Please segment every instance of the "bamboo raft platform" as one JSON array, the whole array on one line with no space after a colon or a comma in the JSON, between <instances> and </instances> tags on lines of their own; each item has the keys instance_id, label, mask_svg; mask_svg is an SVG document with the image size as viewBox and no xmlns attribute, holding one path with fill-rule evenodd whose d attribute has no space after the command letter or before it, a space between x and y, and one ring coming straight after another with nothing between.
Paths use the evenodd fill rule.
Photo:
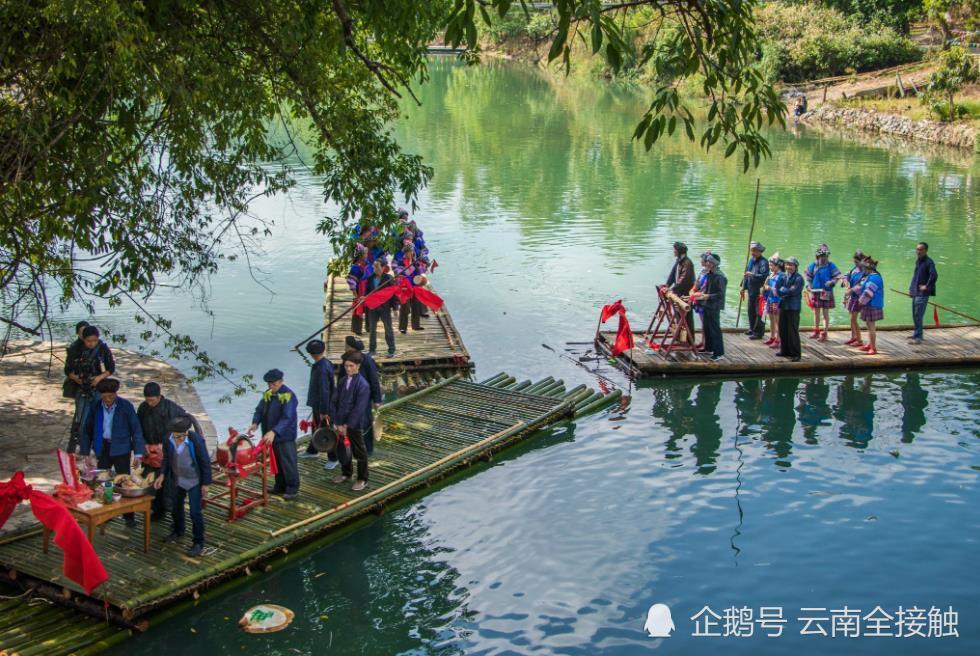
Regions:
<instances>
[{"instance_id":1,"label":"bamboo raft platform","mask_svg":"<svg viewBox=\"0 0 980 656\"><path fill-rule=\"evenodd\" d=\"M236 575L259 571L301 544L330 539L340 527L381 512L433 482L526 439L540 429L569 418L595 412L616 403L621 391L603 395L582 385L567 391L562 380L518 381L504 373L476 384L454 376L385 405L379 410L384 430L370 462L370 486L357 494L348 485L331 485L319 459L300 459L301 487L299 500L291 502L273 496L268 506L254 509L236 522L225 522L226 514L212 505L205 507L206 549L204 556L193 559L182 554L187 545L169 546L161 541L170 531L170 521L153 523L150 553L142 552L142 530L128 530L120 520L108 523L105 534L96 537L95 546L111 578L89 596L61 574L62 552L56 548L42 554L40 528L28 528L4 537L0 544L0 579L59 604L36 616L23 612L27 598L6 602L24 622L15 626L3 623L4 612L0 612L0 653L20 651L26 634L40 637L47 626L54 641L39 653L72 653L81 645L126 638L126 629L145 630L152 619L174 613L174 602L196 597L209 588L242 580ZM78 640L59 641L54 625L59 624ZM256 486L258 477L251 476L245 486Z\"/></svg>"},{"instance_id":2,"label":"bamboo raft platform","mask_svg":"<svg viewBox=\"0 0 980 656\"><path fill-rule=\"evenodd\" d=\"M387 357L382 329L379 325L378 349L374 359L383 373L411 371L454 370L472 369L473 364L448 311L444 307L438 312L429 311L429 316L421 319L422 331L413 331L410 327L405 335L399 332L397 311L392 314L395 333L396 353L394 357ZM344 278L330 275L324 285L325 293L324 315L327 328L323 331L322 338L326 346L326 352L335 366L340 366L340 355L345 351L345 338L352 334L350 313L333 323L345 311L351 307L353 296ZM365 323L363 335L358 336L367 346L369 337Z\"/></svg>"},{"instance_id":3,"label":"bamboo raft platform","mask_svg":"<svg viewBox=\"0 0 980 656\"><path fill-rule=\"evenodd\" d=\"M877 329L877 355L869 356L843 344L850 332L848 327L832 328L826 343L809 338L805 329L801 329L802 358L798 363L776 356L774 350L763 344L763 340L749 340L742 329L725 329L725 357L718 361L711 361L706 355L689 352L662 353L648 348L641 333L634 333L635 348L619 355L616 360L617 365L638 377L709 375L740 376L766 375L775 373L818 372L827 373L896 368L929 368L949 366L975 366L980 364L980 324L941 327L926 327L925 340L919 345L911 344L907 339L912 330L912 326L884 326ZM608 356L616 332L601 331L596 338L596 347Z\"/></svg>"}]
</instances>

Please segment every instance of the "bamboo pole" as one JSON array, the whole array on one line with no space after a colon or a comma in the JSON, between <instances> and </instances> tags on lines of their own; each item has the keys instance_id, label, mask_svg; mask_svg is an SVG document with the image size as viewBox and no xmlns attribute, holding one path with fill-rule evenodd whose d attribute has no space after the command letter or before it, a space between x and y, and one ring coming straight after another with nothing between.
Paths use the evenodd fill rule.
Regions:
<instances>
[{"instance_id":1,"label":"bamboo pole","mask_svg":"<svg viewBox=\"0 0 980 656\"><path fill-rule=\"evenodd\" d=\"M292 350L296 351L307 342L321 334L335 323L357 308L362 305L370 294L366 294L359 302L353 304L336 317L332 319L324 326L295 345ZM371 292L372 294L393 283L399 276L393 276L390 279ZM332 301L334 281L334 277L331 276L327 278L330 285L331 303L332 308Z\"/></svg>"},{"instance_id":2,"label":"bamboo pole","mask_svg":"<svg viewBox=\"0 0 980 656\"><path fill-rule=\"evenodd\" d=\"M754 232L754 228L756 221L756 214L759 196L760 186L760 179L757 177L757 183L753 211L745 262L743 266L743 276L740 282L740 297L736 320L736 328L738 328L743 300L743 295L741 291L745 279L744 275L751 253L751 243ZM753 325L748 328L754 330Z\"/></svg>"},{"instance_id":3,"label":"bamboo pole","mask_svg":"<svg viewBox=\"0 0 980 656\"><path fill-rule=\"evenodd\" d=\"M929 301L928 304L942 310L970 320L976 323L980 323L980 319L972 317L966 314L939 304ZM890 291L906 296L910 298L915 298L906 292L890 288Z\"/></svg>"}]
</instances>

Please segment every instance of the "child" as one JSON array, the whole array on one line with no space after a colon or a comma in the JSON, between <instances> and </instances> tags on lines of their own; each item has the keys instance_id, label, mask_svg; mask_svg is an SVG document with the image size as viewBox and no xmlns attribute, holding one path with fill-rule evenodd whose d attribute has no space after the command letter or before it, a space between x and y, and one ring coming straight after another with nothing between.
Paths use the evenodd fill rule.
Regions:
<instances>
[{"instance_id":1,"label":"child","mask_svg":"<svg viewBox=\"0 0 980 656\"><path fill-rule=\"evenodd\" d=\"M164 541L175 544L183 536L185 529L184 502L188 501L191 520L193 541L192 546L187 552L187 556L196 557L202 555L204 539L203 499L212 481L210 460L206 445L202 437L191 430L192 420L185 415L170 420L170 437L164 443L164 458L160 473L154 482L154 486L159 492L168 476L174 481L169 488L173 490L172 505L173 529Z\"/></svg>"},{"instance_id":2,"label":"child","mask_svg":"<svg viewBox=\"0 0 980 656\"><path fill-rule=\"evenodd\" d=\"M850 317L851 339L844 343L847 345L859 347L863 346L862 337L858 321L861 309L858 300L866 274L862 266L863 261L865 256L861 250L856 250L853 259L854 265L845 278L846 289L845 294L845 308L849 311Z\"/></svg>"},{"instance_id":3,"label":"child","mask_svg":"<svg viewBox=\"0 0 980 656\"><path fill-rule=\"evenodd\" d=\"M337 450L342 466L342 473L331 481L338 484L350 481L353 473L352 458L357 458L357 479L351 489L356 492L366 488L368 481L368 454L364 439L365 422L369 416L369 406L371 398L371 391L366 379L359 373L363 358L359 351L348 351L343 356L344 369L346 376L337 385L333 399L333 410L331 417L339 441L343 441L345 436L349 442L349 447L338 443Z\"/></svg>"},{"instance_id":4,"label":"child","mask_svg":"<svg viewBox=\"0 0 980 656\"><path fill-rule=\"evenodd\" d=\"M877 355L876 344L876 323L883 319L884 293L883 277L877 271L877 261L868 256L864 259L863 264L866 275L862 283L860 296L858 302L861 308L861 317L866 323L868 330L869 343L859 349L870 355Z\"/></svg>"},{"instance_id":5,"label":"child","mask_svg":"<svg viewBox=\"0 0 980 656\"><path fill-rule=\"evenodd\" d=\"M770 270L763 291L763 295L765 303L765 314L770 317L770 339L763 343L775 349L780 348L780 344L778 328L779 318L779 296L778 292L783 274L783 261L779 258L779 254L775 253L769 258Z\"/></svg>"},{"instance_id":6,"label":"child","mask_svg":"<svg viewBox=\"0 0 980 656\"><path fill-rule=\"evenodd\" d=\"M814 312L814 327L810 337L826 341L828 336L830 317L830 309L835 307L833 288L836 282L843 279L843 275L835 264L829 260L830 251L827 244L821 244L815 251L815 260L808 265L804 275L808 287L812 293L812 305ZM824 329L820 330L822 312Z\"/></svg>"}]
</instances>

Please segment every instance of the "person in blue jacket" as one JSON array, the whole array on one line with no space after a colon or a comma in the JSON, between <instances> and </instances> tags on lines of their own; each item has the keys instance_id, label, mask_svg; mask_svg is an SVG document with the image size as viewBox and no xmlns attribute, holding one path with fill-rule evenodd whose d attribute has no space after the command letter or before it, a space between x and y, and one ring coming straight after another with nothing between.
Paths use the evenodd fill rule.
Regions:
<instances>
[{"instance_id":1,"label":"person in blue jacket","mask_svg":"<svg viewBox=\"0 0 980 656\"><path fill-rule=\"evenodd\" d=\"M754 340L762 339L765 331L765 318L759 312L759 297L762 292L769 274L769 262L763 255L765 248L761 243L754 241L750 245L750 257L747 263L741 284L740 297L744 300L748 295L748 330L744 333Z\"/></svg>"},{"instance_id":2,"label":"person in blue jacket","mask_svg":"<svg viewBox=\"0 0 980 656\"><path fill-rule=\"evenodd\" d=\"M262 433L261 444L271 444L278 468L272 493L280 495L287 500L295 500L298 496L300 481L298 466L296 441L297 433L297 410L298 402L295 393L285 385L283 372L277 368L264 373L263 379L267 384L268 388L261 398L254 413L248 435L252 436L261 425Z\"/></svg>"},{"instance_id":3,"label":"person in blue jacket","mask_svg":"<svg viewBox=\"0 0 980 656\"><path fill-rule=\"evenodd\" d=\"M805 283L803 277L798 273L799 263L798 258L790 257L784 261L785 272L781 281L781 285L777 290L779 297L779 323L780 349L776 356L790 358L794 363L801 360L801 351L799 327L802 294Z\"/></svg>"},{"instance_id":4,"label":"person in blue jacket","mask_svg":"<svg viewBox=\"0 0 980 656\"><path fill-rule=\"evenodd\" d=\"M868 344L860 349L869 355L877 355L876 344L876 323L884 318L883 310L884 306L884 285L882 276L877 269L878 261L873 259L870 255L866 255L863 265L867 275L863 280L858 303L861 308L861 319L865 321L867 326L869 339Z\"/></svg>"},{"instance_id":5,"label":"person in blue jacket","mask_svg":"<svg viewBox=\"0 0 980 656\"><path fill-rule=\"evenodd\" d=\"M374 435L373 426L373 416L372 411L379 408L383 400L380 378L379 368L370 353L364 352L364 346L363 341L352 336L348 336L345 341L346 348L344 352L359 352L362 357L360 372L369 385L371 401L367 409L367 416L365 420L364 439L368 455L373 454Z\"/></svg>"},{"instance_id":6,"label":"person in blue jacket","mask_svg":"<svg viewBox=\"0 0 980 656\"><path fill-rule=\"evenodd\" d=\"M134 407L132 403L118 395L120 384L116 379L107 378L100 381L96 387L99 398L93 401L87 414L85 427L80 437L80 454L87 457L90 463L101 469L113 469L117 475L131 473L131 462L140 467L145 448L141 425ZM128 513L123 516L127 525L130 529L136 526L134 513Z\"/></svg>"},{"instance_id":7,"label":"person in blue jacket","mask_svg":"<svg viewBox=\"0 0 980 656\"><path fill-rule=\"evenodd\" d=\"M192 430L192 420L188 415L171 418L169 425L169 436L164 441L163 463L159 474L154 482L154 486L159 492L167 479L172 483L168 487L171 493L172 530L164 542L177 543L185 533L185 522L184 505L187 500L192 526L192 546L187 552L188 556L197 557L202 554L205 534L204 529L203 502L212 481L211 464L206 444L202 436Z\"/></svg>"},{"instance_id":8,"label":"person in blue jacket","mask_svg":"<svg viewBox=\"0 0 980 656\"><path fill-rule=\"evenodd\" d=\"M332 483L341 484L351 480L353 473L352 458L357 458L357 479L351 489L356 492L367 488L368 478L368 453L364 440L365 421L370 417L369 410L371 399L371 392L367 381L360 372L363 360L362 354L358 351L348 351L343 356L345 377L338 383L333 400L333 409L331 416L335 431L342 442L345 436L349 442L349 448L339 443L338 450L342 466L342 473L333 479Z\"/></svg>"},{"instance_id":9,"label":"person in blue jacket","mask_svg":"<svg viewBox=\"0 0 980 656\"><path fill-rule=\"evenodd\" d=\"M913 320L914 330L910 339L915 343L921 343L923 336L923 320L930 296L936 296L936 284L938 277L934 261L928 255L928 244L924 242L919 242L916 247L916 261L913 276L909 286L909 294L912 298L913 304Z\"/></svg>"},{"instance_id":10,"label":"person in blue jacket","mask_svg":"<svg viewBox=\"0 0 980 656\"><path fill-rule=\"evenodd\" d=\"M323 425L329 425L330 419L331 397L334 387L334 369L329 359L325 357L325 343L320 340L311 340L305 347L307 352L315 360L311 368L306 405L311 409L311 413L314 432ZM298 456L302 458L317 458L318 452L310 440L304 453ZM328 462L332 462L336 466L336 454L331 452L328 456Z\"/></svg>"}]
</instances>

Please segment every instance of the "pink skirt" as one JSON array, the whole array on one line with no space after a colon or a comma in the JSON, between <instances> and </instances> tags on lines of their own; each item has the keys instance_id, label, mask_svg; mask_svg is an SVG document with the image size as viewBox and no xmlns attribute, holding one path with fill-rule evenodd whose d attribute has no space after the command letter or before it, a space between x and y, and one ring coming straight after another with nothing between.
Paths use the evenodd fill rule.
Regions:
<instances>
[{"instance_id":1,"label":"pink skirt","mask_svg":"<svg viewBox=\"0 0 980 656\"><path fill-rule=\"evenodd\" d=\"M835 300L833 295L827 294L815 294L813 296L813 309L822 308L830 309L835 307Z\"/></svg>"},{"instance_id":2,"label":"pink skirt","mask_svg":"<svg viewBox=\"0 0 980 656\"><path fill-rule=\"evenodd\" d=\"M879 321L883 320L883 308L876 308L867 306L861 307L861 319L866 322Z\"/></svg>"},{"instance_id":3,"label":"pink skirt","mask_svg":"<svg viewBox=\"0 0 980 656\"><path fill-rule=\"evenodd\" d=\"M850 294L849 293L845 300L845 308L850 312L858 312L862 309L858 302L858 297Z\"/></svg>"}]
</instances>

